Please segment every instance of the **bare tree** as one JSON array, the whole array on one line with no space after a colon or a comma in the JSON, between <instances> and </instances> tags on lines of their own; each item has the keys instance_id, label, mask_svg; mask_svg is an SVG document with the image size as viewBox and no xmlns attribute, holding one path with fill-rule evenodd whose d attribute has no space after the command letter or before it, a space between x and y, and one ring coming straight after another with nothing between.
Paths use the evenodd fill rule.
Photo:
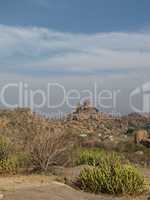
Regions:
<instances>
[{"instance_id":1,"label":"bare tree","mask_svg":"<svg viewBox=\"0 0 150 200\"><path fill-rule=\"evenodd\" d=\"M48 129L48 130L36 135L36 136L32 142L31 141L30 153L31 151L32 160L36 169L44 171L47 171L49 167L50 166L57 163L55 163L58 157L62 158L61 157L61 156L64 152L69 151L69 148L73 145L69 142L68 141L68 135L63 132L61 131L63 130L52 129Z\"/></svg>"}]
</instances>

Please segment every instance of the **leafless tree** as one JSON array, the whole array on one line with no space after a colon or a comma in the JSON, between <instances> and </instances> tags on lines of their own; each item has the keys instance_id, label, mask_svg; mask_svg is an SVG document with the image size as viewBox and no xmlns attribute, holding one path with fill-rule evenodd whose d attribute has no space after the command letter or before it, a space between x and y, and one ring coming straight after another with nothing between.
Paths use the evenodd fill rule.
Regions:
<instances>
[{"instance_id":1,"label":"leafless tree","mask_svg":"<svg viewBox=\"0 0 150 200\"><path fill-rule=\"evenodd\" d=\"M31 152L32 160L36 169L44 171L47 171L50 165L56 164L58 157L61 159L62 154L65 152L69 151L69 147L70 149L72 145L69 141L68 143L68 135L63 132L61 131L63 130L57 130L57 128L55 129L50 129L41 133L37 135L31 143L30 152Z\"/></svg>"}]
</instances>

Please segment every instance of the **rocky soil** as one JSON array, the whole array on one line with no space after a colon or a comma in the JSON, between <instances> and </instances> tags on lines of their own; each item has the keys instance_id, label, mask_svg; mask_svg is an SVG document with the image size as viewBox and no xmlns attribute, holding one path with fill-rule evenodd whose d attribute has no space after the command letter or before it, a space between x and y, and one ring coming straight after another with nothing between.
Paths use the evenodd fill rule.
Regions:
<instances>
[{"instance_id":1,"label":"rocky soil","mask_svg":"<svg viewBox=\"0 0 150 200\"><path fill-rule=\"evenodd\" d=\"M101 194L97 195L81 192L83 191L78 191L69 186L57 181L58 177L54 176L32 175L28 176L21 176L5 177L1 177L0 180L0 186L1 192L0 192L3 196L3 200L77 200L75 199L82 200L113 200L111 199L118 200L148 200L150 196L150 191L146 192L146 193L139 196L117 196ZM150 182L150 171L146 169L141 169L141 170L144 174L148 182L149 180ZM76 171L76 169L71 169L69 171L75 174L74 170ZM63 171L62 175L66 175L64 174L65 169L61 170Z\"/></svg>"},{"instance_id":2,"label":"rocky soil","mask_svg":"<svg viewBox=\"0 0 150 200\"><path fill-rule=\"evenodd\" d=\"M149 115L142 115L135 113L131 114L127 116L119 117L114 117L107 114L99 112L96 108L91 106L89 102L85 102L81 105L78 105L74 112L61 119L48 119L44 117L32 112L29 108L19 108L12 110L0 110L0 134L7 136L11 139L18 148L22 148L27 147L27 143L31 141L37 133L44 132L47 128L55 132L68 132L76 137L80 140L84 141L83 145L88 146L98 146L99 143L108 144L110 142L116 145L121 141L125 141L129 139L126 134L130 126L131 127L135 127L140 128L150 124L150 119Z\"/></svg>"}]
</instances>

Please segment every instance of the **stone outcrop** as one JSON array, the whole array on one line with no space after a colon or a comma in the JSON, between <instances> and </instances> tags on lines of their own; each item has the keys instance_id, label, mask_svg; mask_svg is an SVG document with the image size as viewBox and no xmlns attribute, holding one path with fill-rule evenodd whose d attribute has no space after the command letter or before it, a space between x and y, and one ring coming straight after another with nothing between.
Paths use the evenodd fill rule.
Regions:
<instances>
[{"instance_id":1,"label":"stone outcrop","mask_svg":"<svg viewBox=\"0 0 150 200\"><path fill-rule=\"evenodd\" d=\"M12 110L0 110L0 134L6 135L13 139L13 141L17 141L21 145L26 142L27 138L30 141L35 134L42 132L46 129L55 132L68 132L80 138L85 140L87 139L84 143L92 147L95 143L97 147L100 142L116 142L120 140L125 140L127 131L130 126L137 129L141 129L140 127L148 126L150 119L149 115L147 116L143 116L139 114L134 113L127 116L119 117L114 117L109 115L105 113L99 112L99 110L91 105L89 101L85 101L83 104L79 104L74 112L70 114L66 117L62 119L48 119L44 117L32 112L30 109L26 108L20 109L20 108ZM147 145L150 141L144 139Z\"/></svg>"}]
</instances>

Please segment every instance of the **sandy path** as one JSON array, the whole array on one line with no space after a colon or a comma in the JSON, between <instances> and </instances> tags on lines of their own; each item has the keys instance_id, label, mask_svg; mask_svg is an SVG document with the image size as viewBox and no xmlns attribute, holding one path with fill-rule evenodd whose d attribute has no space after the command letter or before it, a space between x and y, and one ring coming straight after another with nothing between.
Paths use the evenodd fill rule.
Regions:
<instances>
[{"instance_id":1,"label":"sandy path","mask_svg":"<svg viewBox=\"0 0 150 200\"><path fill-rule=\"evenodd\" d=\"M139 197L118 197L107 195L95 195L74 190L74 189L68 186L61 183L55 181L57 177L49 176L34 175L32 176L23 176L5 177L1 177L0 180L0 189L4 195L4 200L147 200L147 199L150 195L148 193L143 195ZM148 180L150 180L150 170L148 169L142 169L142 171Z\"/></svg>"},{"instance_id":2,"label":"sandy path","mask_svg":"<svg viewBox=\"0 0 150 200\"><path fill-rule=\"evenodd\" d=\"M61 184L57 182L52 181L50 185L48 186L44 186L31 188L17 189L16 191L8 192L4 193L5 197L4 196L4 200L114 200L112 199L117 200L121 199L116 197L105 195L96 195L88 194L83 192L77 191L63 184ZM123 197L125 198L120 198L124 200L127 199L140 199L133 197L135 198Z\"/></svg>"}]
</instances>

